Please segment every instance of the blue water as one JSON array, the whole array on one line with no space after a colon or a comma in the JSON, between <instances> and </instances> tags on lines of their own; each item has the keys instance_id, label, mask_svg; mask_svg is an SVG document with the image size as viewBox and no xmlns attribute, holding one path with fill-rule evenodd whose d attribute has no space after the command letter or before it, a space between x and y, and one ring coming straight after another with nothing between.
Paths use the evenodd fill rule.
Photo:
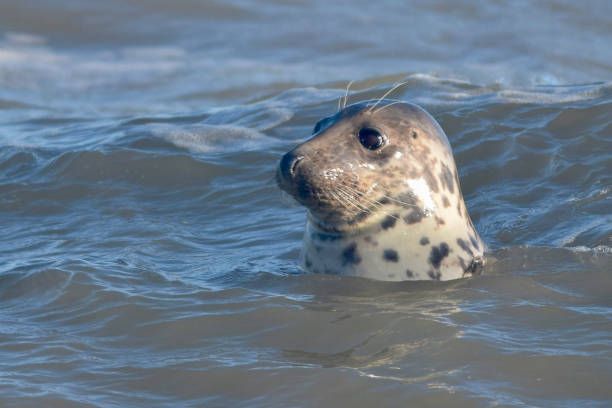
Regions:
<instances>
[{"instance_id":1,"label":"blue water","mask_svg":"<svg viewBox=\"0 0 612 408\"><path fill-rule=\"evenodd\" d=\"M541 407L612 407L612 58L609 2L398 2L200 1L85 1L56 0L0 3L0 299L0 407L286 407L290 406ZM348 277L304 274L297 265L306 211L282 198L273 177L280 155L308 137L316 121L334 112L350 80L349 103L380 97L400 80L407 83L390 96L422 105L440 122L452 144L469 213L489 249L487 266L481 277L450 282L380 282Z\"/></svg>"}]
</instances>

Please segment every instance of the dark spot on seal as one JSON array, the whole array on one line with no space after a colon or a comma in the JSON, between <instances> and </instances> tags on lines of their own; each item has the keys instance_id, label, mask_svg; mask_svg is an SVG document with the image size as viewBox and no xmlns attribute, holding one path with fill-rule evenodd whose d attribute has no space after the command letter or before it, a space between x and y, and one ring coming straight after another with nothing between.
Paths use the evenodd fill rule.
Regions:
<instances>
[{"instance_id":1,"label":"dark spot on seal","mask_svg":"<svg viewBox=\"0 0 612 408\"><path fill-rule=\"evenodd\" d=\"M441 218L437 216L435 216L435 220L437 225L439 226L441 225L445 225L445 221Z\"/></svg>"},{"instance_id":2,"label":"dark spot on seal","mask_svg":"<svg viewBox=\"0 0 612 408\"><path fill-rule=\"evenodd\" d=\"M423 170L423 174L429 187L434 193L438 193L439 191L438 183L437 183L436 179L430 169L429 166L425 166Z\"/></svg>"},{"instance_id":3,"label":"dark spot on seal","mask_svg":"<svg viewBox=\"0 0 612 408\"><path fill-rule=\"evenodd\" d=\"M388 199L390 198L384 197L377 201L381 204L389 204L390 200Z\"/></svg>"},{"instance_id":4,"label":"dark spot on seal","mask_svg":"<svg viewBox=\"0 0 612 408\"><path fill-rule=\"evenodd\" d=\"M474 255L472 250L467 243L467 242L460 238L457 239L457 244L466 252L470 254L472 256Z\"/></svg>"},{"instance_id":5,"label":"dark spot on seal","mask_svg":"<svg viewBox=\"0 0 612 408\"><path fill-rule=\"evenodd\" d=\"M429 270L428 272L428 276L433 280L438 280L438 282L441 278L441 273L438 271Z\"/></svg>"},{"instance_id":6,"label":"dark spot on seal","mask_svg":"<svg viewBox=\"0 0 612 408\"><path fill-rule=\"evenodd\" d=\"M442 202L444 207L447 208L450 206L450 202L446 196L444 195L442 198Z\"/></svg>"},{"instance_id":7,"label":"dark spot on seal","mask_svg":"<svg viewBox=\"0 0 612 408\"><path fill-rule=\"evenodd\" d=\"M413 130L411 136L412 134L412 138L414 139L417 139L418 135L416 131Z\"/></svg>"},{"instance_id":8,"label":"dark spot on seal","mask_svg":"<svg viewBox=\"0 0 612 408\"><path fill-rule=\"evenodd\" d=\"M407 269L406 272L406 276L410 278L414 277L414 273L409 269Z\"/></svg>"},{"instance_id":9,"label":"dark spot on seal","mask_svg":"<svg viewBox=\"0 0 612 408\"><path fill-rule=\"evenodd\" d=\"M429 244L430 241L429 241L428 237L422 237L420 241L420 244L424 246L425 245Z\"/></svg>"},{"instance_id":10,"label":"dark spot on seal","mask_svg":"<svg viewBox=\"0 0 612 408\"><path fill-rule=\"evenodd\" d=\"M418 208L414 208L411 212L403 217L404 222L409 225L414 224L419 222L423 219L424 215L423 211L422 210Z\"/></svg>"},{"instance_id":11,"label":"dark spot on seal","mask_svg":"<svg viewBox=\"0 0 612 408\"><path fill-rule=\"evenodd\" d=\"M484 266L484 261L480 258L474 258L471 263L469 267L469 269L473 276L481 273Z\"/></svg>"},{"instance_id":12,"label":"dark spot on seal","mask_svg":"<svg viewBox=\"0 0 612 408\"><path fill-rule=\"evenodd\" d=\"M307 257L305 259L305 265L308 269L309 268L313 265L312 264L311 260Z\"/></svg>"},{"instance_id":13,"label":"dark spot on seal","mask_svg":"<svg viewBox=\"0 0 612 408\"><path fill-rule=\"evenodd\" d=\"M479 249L479 244L475 237L474 236L470 236L470 240L473 246L477 249Z\"/></svg>"},{"instance_id":14,"label":"dark spot on seal","mask_svg":"<svg viewBox=\"0 0 612 408\"><path fill-rule=\"evenodd\" d=\"M342 253L342 263L344 267L348 264L358 264L361 262L361 258L358 253L357 250L357 244L354 242L347 246Z\"/></svg>"},{"instance_id":15,"label":"dark spot on seal","mask_svg":"<svg viewBox=\"0 0 612 408\"><path fill-rule=\"evenodd\" d=\"M463 214L461 210L461 201L460 199L457 203L457 210L460 217L463 218Z\"/></svg>"},{"instance_id":16,"label":"dark spot on seal","mask_svg":"<svg viewBox=\"0 0 612 408\"><path fill-rule=\"evenodd\" d=\"M396 251L392 249L385 249L383 253L383 259L385 259L387 261L394 262L398 262L399 258L397 251Z\"/></svg>"},{"instance_id":17,"label":"dark spot on seal","mask_svg":"<svg viewBox=\"0 0 612 408\"><path fill-rule=\"evenodd\" d=\"M438 246L433 246L430 253L429 261L434 268L438 269L440 265L442 260L449 254L449 248L447 243L443 242Z\"/></svg>"},{"instance_id":18,"label":"dark spot on seal","mask_svg":"<svg viewBox=\"0 0 612 408\"><path fill-rule=\"evenodd\" d=\"M403 192L397 196L396 200L402 203L407 207L416 207L418 203L415 194L412 192Z\"/></svg>"},{"instance_id":19,"label":"dark spot on seal","mask_svg":"<svg viewBox=\"0 0 612 408\"><path fill-rule=\"evenodd\" d=\"M466 264L465 260L459 257L460 262L464 272L463 275L464 277L469 276L477 275L481 273L484 265L484 261L480 258L475 258L471 260L469 264Z\"/></svg>"},{"instance_id":20,"label":"dark spot on seal","mask_svg":"<svg viewBox=\"0 0 612 408\"><path fill-rule=\"evenodd\" d=\"M358 223L362 221L370 215L369 213L364 211L348 221L347 223L350 225L352 225Z\"/></svg>"},{"instance_id":21,"label":"dark spot on seal","mask_svg":"<svg viewBox=\"0 0 612 408\"><path fill-rule=\"evenodd\" d=\"M454 185L455 183L453 175L451 171L448 166L444 163L442 165L442 172L440 175L440 180L442 184L446 186L446 188L451 192L449 193L454 193Z\"/></svg>"},{"instance_id":22,"label":"dark spot on seal","mask_svg":"<svg viewBox=\"0 0 612 408\"><path fill-rule=\"evenodd\" d=\"M340 239L340 235L326 233L322 232L314 231L311 234L311 238L314 242L315 240L324 241L335 241L339 239Z\"/></svg>"},{"instance_id":23,"label":"dark spot on seal","mask_svg":"<svg viewBox=\"0 0 612 408\"><path fill-rule=\"evenodd\" d=\"M396 223L399 216L398 214L394 214L392 215L387 215L383 221L381 223L381 227L385 230L389 229L394 227Z\"/></svg>"},{"instance_id":24,"label":"dark spot on seal","mask_svg":"<svg viewBox=\"0 0 612 408\"><path fill-rule=\"evenodd\" d=\"M373 246L377 246L378 244L378 242L371 237L369 235L364 238L364 241L372 245Z\"/></svg>"}]
</instances>

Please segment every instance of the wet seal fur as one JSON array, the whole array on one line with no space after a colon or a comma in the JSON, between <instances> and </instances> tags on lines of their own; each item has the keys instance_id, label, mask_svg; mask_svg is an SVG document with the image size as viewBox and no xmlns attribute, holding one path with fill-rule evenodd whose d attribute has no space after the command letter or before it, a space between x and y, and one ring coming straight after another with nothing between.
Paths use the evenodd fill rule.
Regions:
<instances>
[{"instance_id":1,"label":"wet seal fur","mask_svg":"<svg viewBox=\"0 0 612 408\"><path fill-rule=\"evenodd\" d=\"M448 280L471 276L479 272L484 263L483 255L485 247L468 214L460 188L457 171L448 139L438 123L424 110L416 105L399 101L383 99L376 101L366 101L350 105L317 123L312 138L282 156L277 172L278 185L308 209L301 262L306 270L317 273L346 274L382 280Z\"/></svg>"}]
</instances>

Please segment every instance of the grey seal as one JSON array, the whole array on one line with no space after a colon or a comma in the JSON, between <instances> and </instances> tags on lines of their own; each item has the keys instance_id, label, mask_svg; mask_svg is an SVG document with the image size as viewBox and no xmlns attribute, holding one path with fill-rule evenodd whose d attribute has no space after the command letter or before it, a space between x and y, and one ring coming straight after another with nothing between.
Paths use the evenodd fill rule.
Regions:
<instances>
[{"instance_id":1,"label":"grey seal","mask_svg":"<svg viewBox=\"0 0 612 408\"><path fill-rule=\"evenodd\" d=\"M333 115L320 120L314 128L312 138L297 146L281 158L276 174L279 187L308 209L301 261L305 270L317 273L345 274L381 280L448 280L471 276L479 272L484 264L485 246L470 218L460 188L457 170L447 137L435 119L419 106L396 100L381 99L356 103L345 107Z\"/></svg>"}]
</instances>

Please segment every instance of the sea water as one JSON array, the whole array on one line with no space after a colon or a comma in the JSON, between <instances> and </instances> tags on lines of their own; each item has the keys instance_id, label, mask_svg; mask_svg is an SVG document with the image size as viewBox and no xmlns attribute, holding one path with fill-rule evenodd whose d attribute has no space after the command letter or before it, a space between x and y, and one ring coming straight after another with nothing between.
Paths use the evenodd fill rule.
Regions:
<instances>
[{"instance_id":1,"label":"sea water","mask_svg":"<svg viewBox=\"0 0 612 408\"><path fill-rule=\"evenodd\" d=\"M611 407L612 401L612 7L608 1L379 1L120 1L27 0L0 2L0 407ZM350 80L348 103L377 98L401 81L406 83L389 96L421 105L441 123L453 148L468 209L490 252L482 277L448 282L380 282L350 277L305 274L297 265L306 211L283 200L273 178L280 155L309 137L316 121L335 112Z\"/></svg>"}]
</instances>

